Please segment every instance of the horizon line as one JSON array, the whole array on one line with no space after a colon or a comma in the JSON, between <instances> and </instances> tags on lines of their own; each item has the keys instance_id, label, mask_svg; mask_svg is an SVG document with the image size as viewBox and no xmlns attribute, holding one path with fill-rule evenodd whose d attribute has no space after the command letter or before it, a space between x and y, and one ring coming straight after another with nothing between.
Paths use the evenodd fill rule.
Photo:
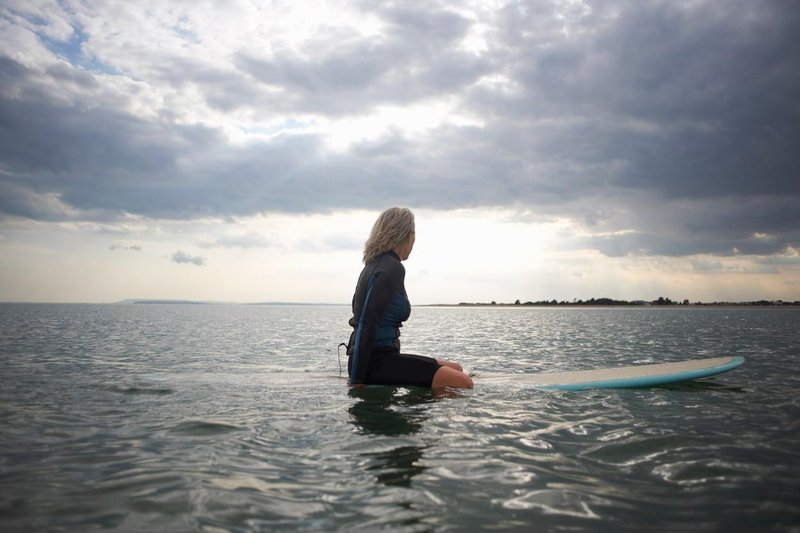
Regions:
<instances>
[{"instance_id":1,"label":"horizon line","mask_svg":"<svg viewBox=\"0 0 800 533\"><path fill-rule=\"evenodd\" d=\"M592 307L681 307L704 306L800 306L800 300L771 299L728 301L691 302L687 299L682 301L673 301L668 298L651 300L616 300L608 298L592 298L588 300L558 301L554 299L522 302L518 299L514 302L471 302L412 304L412 307ZM250 302L215 300L201 300L158 298L131 298L111 302L69 301L50 301L34 300L26 301L16 300L0 301L0 304L97 305L208 305L279 306L350 306L351 303L281 301L264 301Z\"/></svg>"}]
</instances>

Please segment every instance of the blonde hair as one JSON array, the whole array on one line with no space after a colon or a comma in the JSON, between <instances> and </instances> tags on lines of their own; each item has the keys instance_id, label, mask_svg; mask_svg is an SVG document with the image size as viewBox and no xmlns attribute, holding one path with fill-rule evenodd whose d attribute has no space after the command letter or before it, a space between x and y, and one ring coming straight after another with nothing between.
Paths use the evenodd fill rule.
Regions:
<instances>
[{"instance_id":1,"label":"blonde hair","mask_svg":"<svg viewBox=\"0 0 800 533\"><path fill-rule=\"evenodd\" d=\"M386 210L378 217L364 246L363 261L365 265L379 255L394 248L408 239L411 232L415 231L414 215L408 208L393 207Z\"/></svg>"}]
</instances>

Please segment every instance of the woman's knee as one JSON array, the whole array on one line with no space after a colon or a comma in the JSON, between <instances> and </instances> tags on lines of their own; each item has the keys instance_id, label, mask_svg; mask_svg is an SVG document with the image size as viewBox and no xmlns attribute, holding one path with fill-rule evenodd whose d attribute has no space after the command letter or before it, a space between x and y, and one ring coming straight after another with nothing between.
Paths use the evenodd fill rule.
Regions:
<instances>
[{"instance_id":1,"label":"woman's knee","mask_svg":"<svg viewBox=\"0 0 800 533\"><path fill-rule=\"evenodd\" d=\"M455 370L463 372L463 367L459 364L455 362L447 360L441 359L437 359L437 364L440 366L449 367L455 369Z\"/></svg>"},{"instance_id":2,"label":"woman's knee","mask_svg":"<svg viewBox=\"0 0 800 533\"><path fill-rule=\"evenodd\" d=\"M433 388L441 388L445 387L460 388L473 388L474 385L472 380L467 374L448 366L442 366L437 371L434 376L431 386Z\"/></svg>"}]
</instances>

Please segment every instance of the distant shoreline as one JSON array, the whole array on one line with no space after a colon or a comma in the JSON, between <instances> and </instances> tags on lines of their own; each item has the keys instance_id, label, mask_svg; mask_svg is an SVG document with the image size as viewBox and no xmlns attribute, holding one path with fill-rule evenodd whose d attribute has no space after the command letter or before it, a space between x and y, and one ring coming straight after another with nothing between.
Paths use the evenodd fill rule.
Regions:
<instances>
[{"instance_id":1,"label":"distant shoreline","mask_svg":"<svg viewBox=\"0 0 800 533\"><path fill-rule=\"evenodd\" d=\"M116 302L113 304L125 305L156 304L156 305L167 304L192 305L234 305L257 306L338 306L347 304L317 303L289 302L282 302L278 301L270 302L237 302L215 301L172 300L166 299L132 299Z\"/></svg>"},{"instance_id":2,"label":"distant shoreline","mask_svg":"<svg viewBox=\"0 0 800 533\"><path fill-rule=\"evenodd\" d=\"M800 301L768 301L764 300L739 302L678 302L660 303L654 302L598 301L575 302L536 302L514 303L498 303L494 302L488 303L479 302L475 303L463 302L456 304L430 304L426 307L459 307L466 308L477 307L500 308L545 308L549 307L554 308L608 307L635 308L679 308L702 307L800 307Z\"/></svg>"}]
</instances>

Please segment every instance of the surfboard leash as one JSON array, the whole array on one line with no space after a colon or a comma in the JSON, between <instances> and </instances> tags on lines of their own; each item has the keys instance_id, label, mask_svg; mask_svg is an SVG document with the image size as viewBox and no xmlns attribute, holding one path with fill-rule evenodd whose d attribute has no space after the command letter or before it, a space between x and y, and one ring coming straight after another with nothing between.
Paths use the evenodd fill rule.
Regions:
<instances>
[{"instance_id":1,"label":"surfboard leash","mask_svg":"<svg viewBox=\"0 0 800 533\"><path fill-rule=\"evenodd\" d=\"M340 343L337 347L337 358L339 366L339 376L341 379L342 373L341 355L340 350L343 345L347 350L348 346L346 343Z\"/></svg>"}]
</instances>

